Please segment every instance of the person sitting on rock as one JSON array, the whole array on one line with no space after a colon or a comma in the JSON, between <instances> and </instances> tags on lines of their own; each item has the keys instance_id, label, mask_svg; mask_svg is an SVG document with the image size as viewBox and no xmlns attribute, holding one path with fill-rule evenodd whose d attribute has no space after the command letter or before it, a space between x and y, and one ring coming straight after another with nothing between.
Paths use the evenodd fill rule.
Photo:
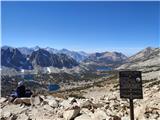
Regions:
<instances>
[{"instance_id":1,"label":"person sitting on rock","mask_svg":"<svg viewBox=\"0 0 160 120\"><path fill-rule=\"evenodd\" d=\"M25 97L26 92L25 88L24 83L25 82L21 81L19 82L18 83L18 87L16 89L17 96L18 98Z\"/></svg>"},{"instance_id":2,"label":"person sitting on rock","mask_svg":"<svg viewBox=\"0 0 160 120\"><path fill-rule=\"evenodd\" d=\"M9 98L9 101L12 102L17 98L25 97L26 91L25 92L25 87L23 81L19 81L21 82L18 82L18 86L17 86L16 90L12 90Z\"/></svg>"}]
</instances>

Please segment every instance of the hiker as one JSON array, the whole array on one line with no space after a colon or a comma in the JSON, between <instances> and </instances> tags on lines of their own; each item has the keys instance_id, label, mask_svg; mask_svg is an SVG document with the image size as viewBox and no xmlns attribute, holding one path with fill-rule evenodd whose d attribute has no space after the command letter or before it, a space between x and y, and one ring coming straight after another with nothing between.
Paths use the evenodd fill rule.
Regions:
<instances>
[{"instance_id":1,"label":"hiker","mask_svg":"<svg viewBox=\"0 0 160 120\"><path fill-rule=\"evenodd\" d=\"M17 86L16 90L12 90L9 98L9 101L12 102L17 98L24 97L25 95L25 87L23 81L19 81L21 82L18 82L18 86Z\"/></svg>"},{"instance_id":2,"label":"hiker","mask_svg":"<svg viewBox=\"0 0 160 120\"><path fill-rule=\"evenodd\" d=\"M18 98L25 97L26 91L24 84L24 83L25 82L21 81L19 82L18 83L18 87L16 89L16 93Z\"/></svg>"},{"instance_id":3,"label":"hiker","mask_svg":"<svg viewBox=\"0 0 160 120\"><path fill-rule=\"evenodd\" d=\"M19 84L18 85L15 91L13 90L11 91L10 98L10 102L12 102L17 98L27 97L31 97L32 93L31 90L25 88L24 83L25 82L21 81L17 83Z\"/></svg>"}]
</instances>

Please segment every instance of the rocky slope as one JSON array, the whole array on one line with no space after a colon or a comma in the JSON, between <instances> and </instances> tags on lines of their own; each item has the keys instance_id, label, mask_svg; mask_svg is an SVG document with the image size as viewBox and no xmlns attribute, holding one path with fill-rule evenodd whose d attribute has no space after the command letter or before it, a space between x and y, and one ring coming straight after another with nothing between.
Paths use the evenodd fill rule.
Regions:
<instances>
[{"instance_id":1,"label":"rocky slope","mask_svg":"<svg viewBox=\"0 0 160 120\"><path fill-rule=\"evenodd\" d=\"M117 68L117 70L139 70L143 72L144 73L143 76L144 74L144 79L149 80L156 79L160 79L160 48L153 48L149 47L145 49L130 57L126 60L124 64Z\"/></svg>"},{"instance_id":2,"label":"rocky slope","mask_svg":"<svg viewBox=\"0 0 160 120\"><path fill-rule=\"evenodd\" d=\"M119 98L119 90L118 85L116 80L112 81L113 80L108 80L98 85L88 89L84 89L76 91L72 91L69 96L66 96L66 93L56 93L49 95L35 95L30 98L16 99L14 103L10 103L6 98L0 98L1 108L1 120L10 120L8 119L17 120L130 120L129 114L130 114L129 108L129 104L128 100ZM135 120L159 120L160 118L160 82L158 79L157 81L144 83L143 94L144 92L144 99L138 100L134 100L135 114ZM72 93L72 98L71 96Z\"/></svg>"}]
</instances>

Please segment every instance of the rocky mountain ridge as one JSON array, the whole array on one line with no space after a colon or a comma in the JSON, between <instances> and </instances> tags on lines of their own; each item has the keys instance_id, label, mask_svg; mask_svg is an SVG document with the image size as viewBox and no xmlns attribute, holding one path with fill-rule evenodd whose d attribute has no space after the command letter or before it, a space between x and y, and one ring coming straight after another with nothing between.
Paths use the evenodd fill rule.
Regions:
<instances>
[{"instance_id":1,"label":"rocky mountain ridge","mask_svg":"<svg viewBox=\"0 0 160 120\"><path fill-rule=\"evenodd\" d=\"M108 67L115 68L123 63L128 57L123 54L119 52L103 52L101 53L94 53L89 56L86 60L84 60L85 63L91 65L91 66L95 66L96 68L99 67L104 67L104 66Z\"/></svg>"},{"instance_id":2,"label":"rocky mountain ridge","mask_svg":"<svg viewBox=\"0 0 160 120\"><path fill-rule=\"evenodd\" d=\"M37 65L38 65L42 67L47 67L51 66L59 68L65 67L68 68L72 68L73 66L77 66L78 64L74 59L70 57L65 54L52 54L47 51L43 49L39 49L36 51L32 52L31 57L30 55L30 60L32 63L32 64L36 66Z\"/></svg>"},{"instance_id":3,"label":"rocky mountain ridge","mask_svg":"<svg viewBox=\"0 0 160 120\"><path fill-rule=\"evenodd\" d=\"M7 67L13 68L17 70L25 69L29 69L30 70L38 66L45 67L54 66L52 67L63 68L61 67L71 68L78 65L78 62L77 62L72 58L64 54L52 54L47 51L43 49L38 49L37 51L33 51L31 55L30 56L26 56L21 53L17 48L9 48L11 47L5 48L7 47L3 48L2 46L1 51L1 65Z\"/></svg>"},{"instance_id":4,"label":"rocky mountain ridge","mask_svg":"<svg viewBox=\"0 0 160 120\"><path fill-rule=\"evenodd\" d=\"M2 63L2 69L4 69L8 67L15 69L32 69L33 67L37 68L34 70L49 71L53 72L56 71L62 71L59 69L70 68L75 68L75 70L71 70L72 71L84 71L88 69L89 70L91 69L96 71L98 67L99 68L103 68L108 67L109 69L124 70L130 69L135 70L140 70L144 72L154 71L158 71L160 68L159 63L160 65L159 54L160 53L159 48L153 48L149 47L145 49L130 57L127 57L121 53L117 52L110 52L94 53L87 56L85 52L79 52L79 55L80 54L87 57L83 62L78 62L74 60L72 54L69 54L69 50L63 48L61 52L60 52L55 49L51 48L49 48L43 49L37 46L33 48L31 53L30 55L24 54L22 54L18 49L5 46L1 49L2 53L1 57ZM16 50L16 51L12 53L13 57L7 53L7 48L10 52L15 50ZM6 60L13 60L8 64ZM16 65L15 66L12 62L14 61ZM10 73L6 70L10 70L8 69L4 70L8 72L5 73ZM70 71L69 69L67 70L67 69L64 71ZM23 52L24 53L25 49L29 49L25 48ZM15 62L15 58L17 59ZM71 52L74 53L74 51Z\"/></svg>"},{"instance_id":5,"label":"rocky mountain ridge","mask_svg":"<svg viewBox=\"0 0 160 120\"><path fill-rule=\"evenodd\" d=\"M82 61L88 57L88 54L84 52L80 52L82 51L78 52L65 49L61 49L59 50L52 48L48 47L44 48L40 48L39 46L37 46L30 48L26 47L22 47L18 48L21 52L22 54L27 55L31 55L31 53L38 50L39 49L43 49L51 53L52 54L65 54L71 57L77 61L77 62L81 62Z\"/></svg>"},{"instance_id":6,"label":"rocky mountain ridge","mask_svg":"<svg viewBox=\"0 0 160 120\"><path fill-rule=\"evenodd\" d=\"M136 54L128 58L124 63L125 64L123 64L116 69L118 70L139 70L143 72L146 79L150 80L153 79L160 79L160 48L153 48L149 47L145 49L144 49Z\"/></svg>"},{"instance_id":7,"label":"rocky mountain ridge","mask_svg":"<svg viewBox=\"0 0 160 120\"><path fill-rule=\"evenodd\" d=\"M113 67L115 63L117 66L117 62L120 63L125 59L125 55L121 54L123 53L113 52L114 53L110 52L97 53L102 55L100 56L102 57L96 56L95 56L92 54L90 55L82 51L78 52L72 51L66 50L68 49L56 50L57 49L46 47L48 48L41 48L37 46L33 48L21 47L23 48L15 48L7 46L3 46L1 49L2 53L2 73L6 74L5 75L9 73L12 74L16 74L18 73L14 70L23 70L21 69L30 70L34 70L33 73L35 73L35 71L42 71L46 73L48 72L61 71L63 70L57 70L60 69L69 68L67 71L84 71L88 69L92 69L92 61L93 63L93 60L95 65L100 64L107 66L107 65L112 64ZM5 51L10 50L14 51L15 49L20 54L16 56L16 62L20 62L18 63L19 65L18 66L14 65L14 63L13 61L12 66L8 64L10 64L11 63L6 63L5 59L6 60L9 54ZM18 57L24 58L23 62L22 64L22 60L19 60ZM88 62L82 61L83 60L87 59L89 57ZM75 69L73 70L69 70L71 68L72 68L75 67ZM11 55L9 59L11 59L13 58ZM24 62L29 64L24 65ZM80 64L77 61L81 61ZM7 69L8 66L11 69ZM13 55L14 57L14 53L12 53ZM10 70L11 72L11 73L9 72ZM21 61L21 65L20 63Z\"/></svg>"},{"instance_id":8,"label":"rocky mountain ridge","mask_svg":"<svg viewBox=\"0 0 160 120\"><path fill-rule=\"evenodd\" d=\"M16 48L15 49L13 48L9 48L3 49L2 47L1 52L1 65L4 66L13 68L18 69L29 69L29 66L32 70L32 66L31 64L27 59L26 57L22 55L20 51Z\"/></svg>"},{"instance_id":9,"label":"rocky mountain ridge","mask_svg":"<svg viewBox=\"0 0 160 120\"><path fill-rule=\"evenodd\" d=\"M88 59L94 61L103 62L103 61L107 63L118 62L122 62L122 61L127 59L127 58L124 54L117 52L103 52L101 53L94 53L90 55Z\"/></svg>"}]
</instances>

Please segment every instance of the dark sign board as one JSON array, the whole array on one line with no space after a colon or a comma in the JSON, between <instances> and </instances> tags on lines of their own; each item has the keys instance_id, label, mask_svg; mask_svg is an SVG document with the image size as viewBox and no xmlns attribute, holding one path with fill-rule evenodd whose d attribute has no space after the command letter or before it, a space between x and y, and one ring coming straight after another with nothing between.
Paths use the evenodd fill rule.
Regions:
<instances>
[{"instance_id":1,"label":"dark sign board","mask_svg":"<svg viewBox=\"0 0 160 120\"><path fill-rule=\"evenodd\" d=\"M143 99L142 84L142 82L141 71L123 71L119 72L120 90L120 97L122 98L137 99Z\"/></svg>"}]
</instances>

